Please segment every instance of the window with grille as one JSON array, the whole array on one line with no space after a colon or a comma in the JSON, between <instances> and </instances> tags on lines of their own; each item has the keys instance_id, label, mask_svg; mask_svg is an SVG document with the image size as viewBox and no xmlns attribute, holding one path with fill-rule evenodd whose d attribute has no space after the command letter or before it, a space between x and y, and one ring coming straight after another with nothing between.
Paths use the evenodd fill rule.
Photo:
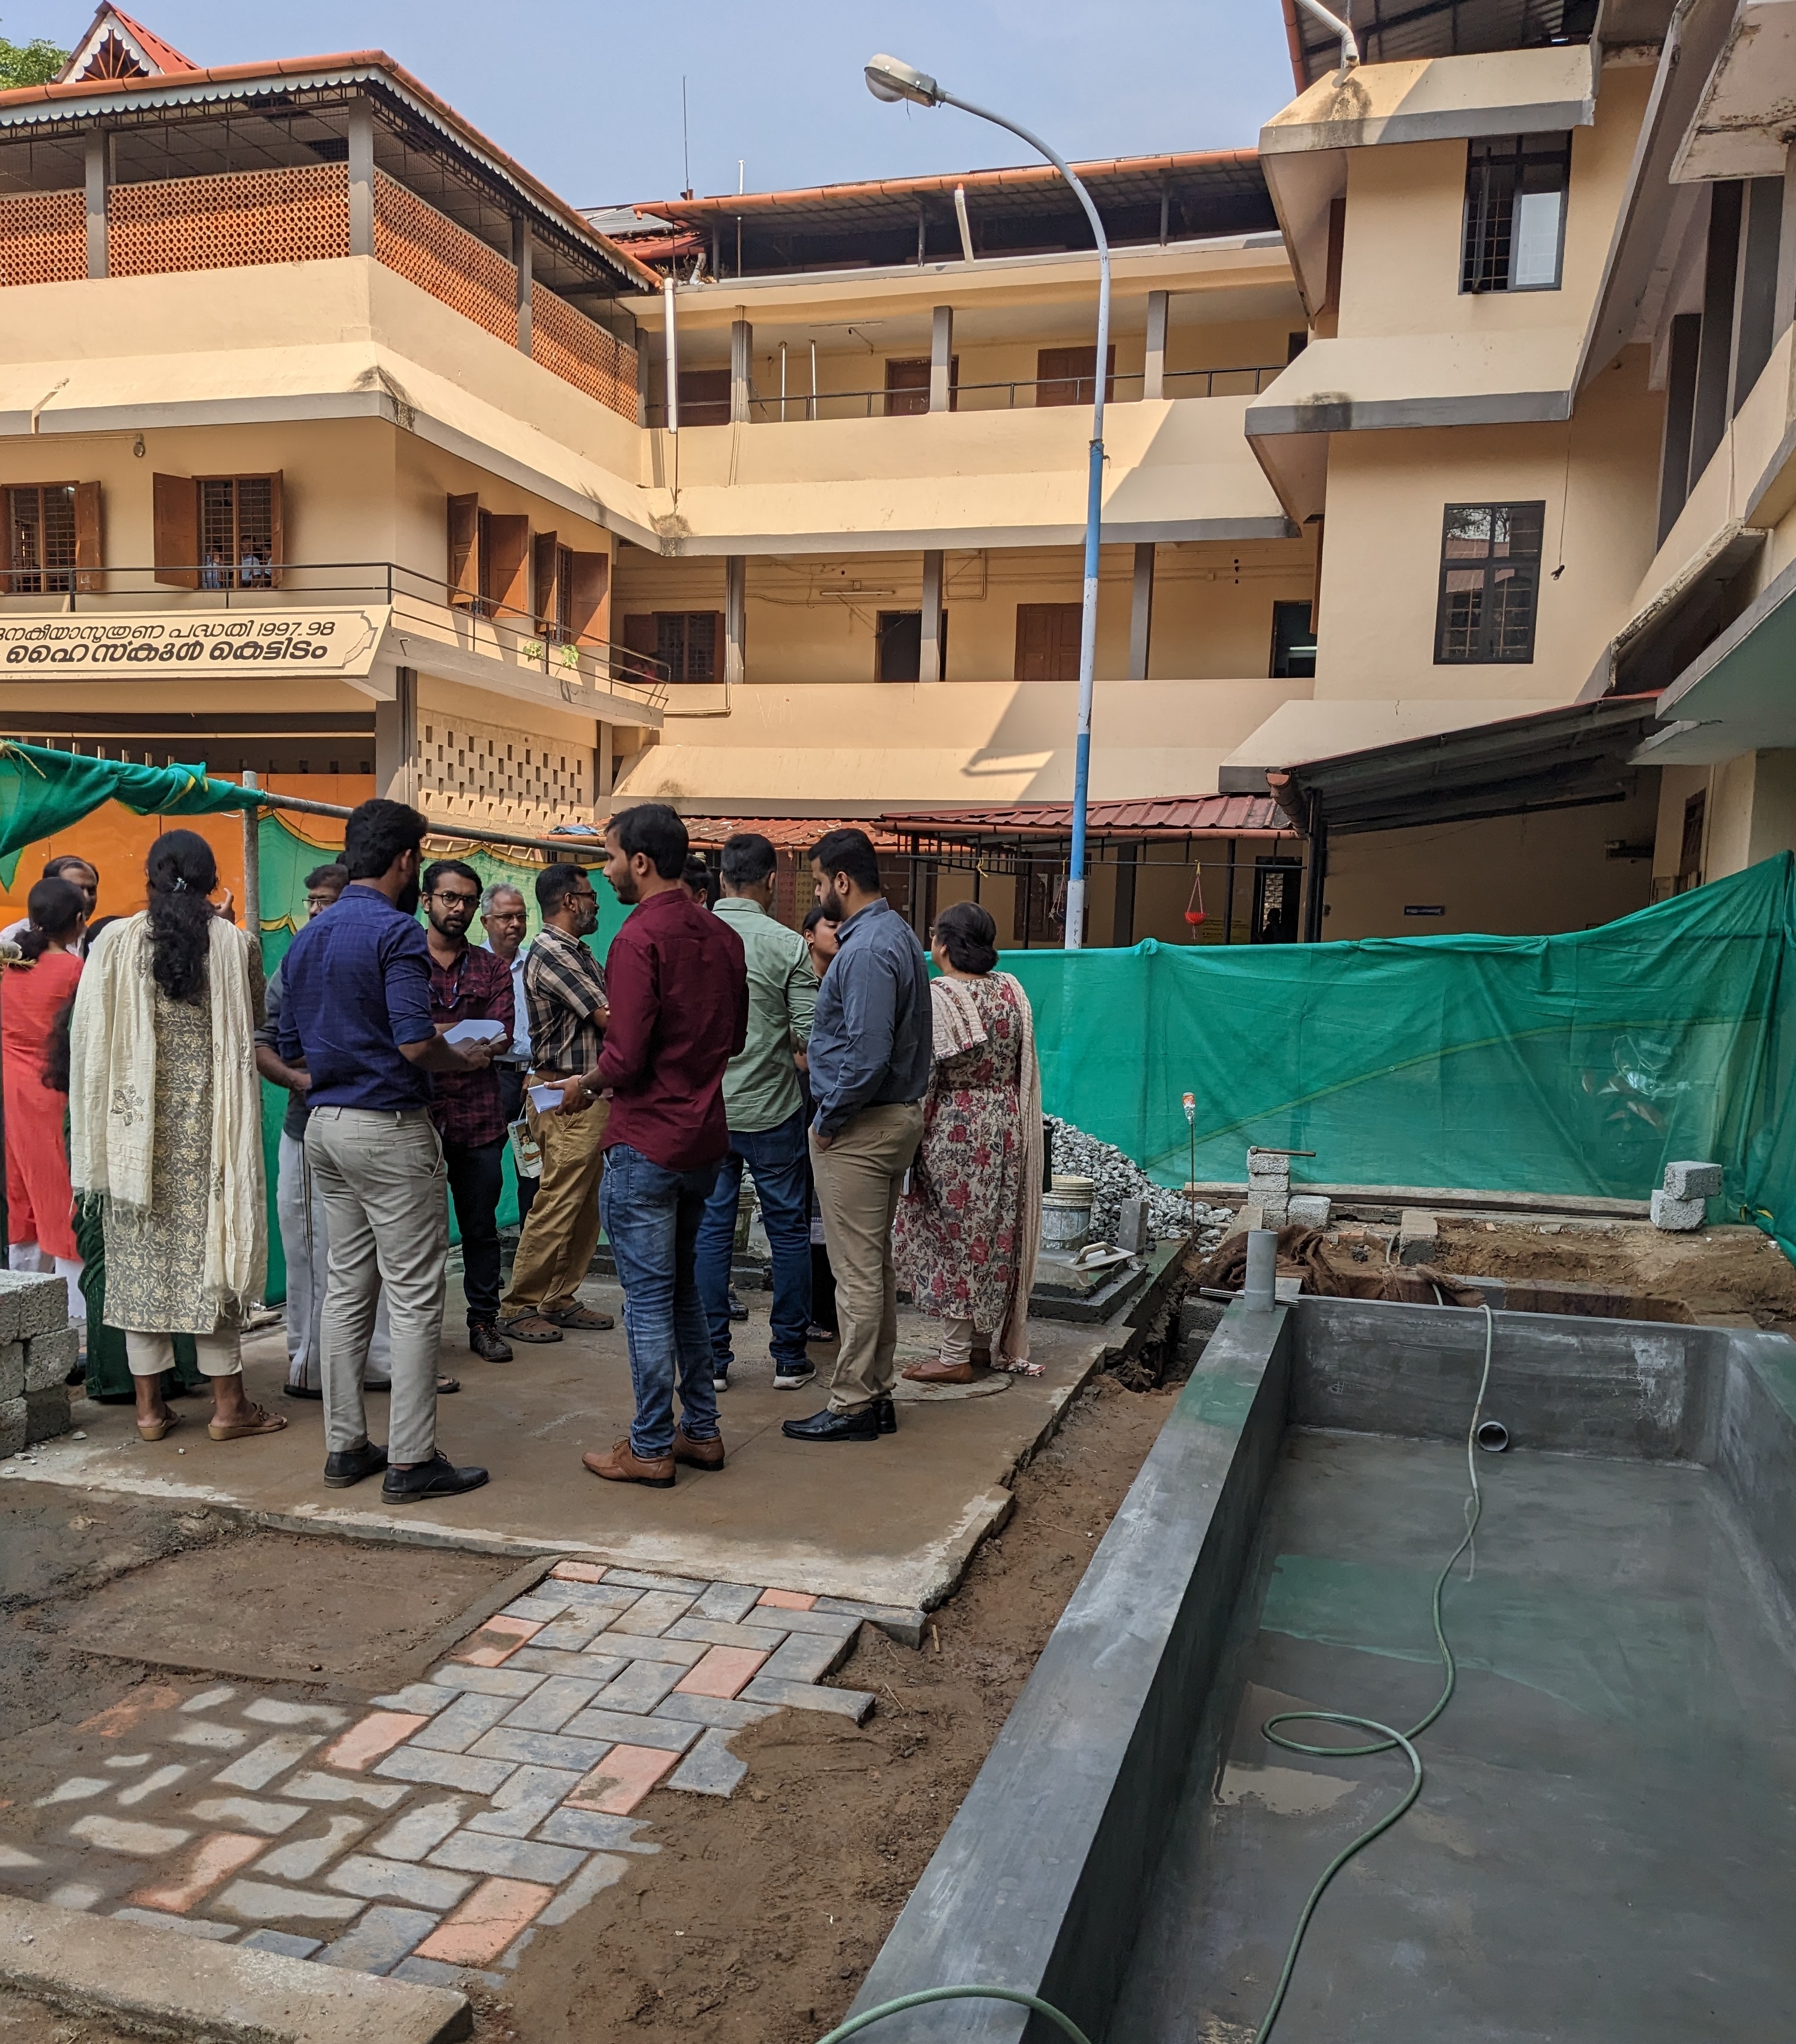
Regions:
<instances>
[{"instance_id":1,"label":"window with grille","mask_svg":"<svg viewBox=\"0 0 1796 2044\"><path fill-rule=\"evenodd\" d=\"M1533 658L1545 506L1544 502L1449 505L1445 508L1437 613L1435 664L1529 663Z\"/></svg>"},{"instance_id":2,"label":"window with grille","mask_svg":"<svg viewBox=\"0 0 1796 2044\"><path fill-rule=\"evenodd\" d=\"M277 560L275 536L277 479L271 474L197 478L201 586L208 588L263 588L274 586Z\"/></svg>"},{"instance_id":3,"label":"window with grille","mask_svg":"<svg viewBox=\"0 0 1796 2044\"><path fill-rule=\"evenodd\" d=\"M10 486L6 490L8 590L14 594L67 591L73 587L76 556L75 484Z\"/></svg>"},{"instance_id":4,"label":"window with grille","mask_svg":"<svg viewBox=\"0 0 1796 2044\"><path fill-rule=\"evenodd\" d=\"M709 611L693 613L656 613L656 658L666 664L671 681L712 681L719 678L717 653L720 614Z\"/></svg>"},{"instance_id":5,"label":"window with grille","mask_svg":"<svg viewBox=\"0 0 1796 2044\"><path fill-rule=\"evenodd\" d=\"M1560 288L1571 140L1569 133L1477 139L1469 143L1460 290L1471 294Z\"/></svg>"}]
</instances>

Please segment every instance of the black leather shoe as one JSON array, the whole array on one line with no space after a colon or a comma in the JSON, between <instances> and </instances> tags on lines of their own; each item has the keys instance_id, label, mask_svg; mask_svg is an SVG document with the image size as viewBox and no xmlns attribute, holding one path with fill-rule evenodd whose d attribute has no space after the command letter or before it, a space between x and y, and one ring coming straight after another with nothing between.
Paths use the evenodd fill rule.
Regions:
<instances>
[{"instance_id":1,"label":"black leather shoe","mask_svg":"<svg viewBox=\"0 0 1796 2044\"><path fill-rule=\"evenodd\" d=\"M324 1480L328 1488L347 1488L387 1469L387 1454L385 1447L369 1441L359 1448L329 1453L327 1457Z\"/></svg>"},{"instance_id":2,"label":"black leather shoe","mask_svg":"<svg viewBox=\"0 0 1796 2044\"><path fill-rule=\"evenodd\" d=\"M499 1335L492 1322L470 1323L468 1332L468 1347L472 1353L490 1363L505 1363L513 1360L513 1350Z\"/></svg>"},{"instance_id":3,"label":"black leather shoe","mask_svg":"<svg viewBox=\"0 0 1796 2044\"><path fill-rule=\"evenodd\" d=\"M894 1399L890 1396L883 1396L873 1401L877 1416L877 1431L881 1435L893 1435L897 1430Z\"/></svg>"},{"instance_id":4,"label":"black leather shoe","mask_svg":"<svg viewBox=\"0 0 1796 2044\"><path fill-rule=\"evenodd\" d=\"M282 1385L282 1396L293 1399L321 1402L324 1395L321 1389L316 1389L303 1385L286 1384Z\"/></svg>"},{"instance_id":5,"label":"black leather shoe","mask_svg":"<svg viewBox=\"0 0 1796 2044\"><path fill-rule=\"evenodd\" d=\"M430 1462L404 1470L389 1468L382 1493L384 1502L405 1503L461 1494L487 1484L489 1472L481 1466L456 1466L439 1450Z\"/></svg>"},{"instance_id":6,"label":"black leather shoe","mask_svg":"<svg viewBox=\"0 0 1796 2044\"><path fill-rule=\"evenodd\" d=\"M823 1443L877 1440L880 1431L877 1400L853 1413L839 1412L827 1408L807 1419L783 1423L782 1434L796 1440Z\"/></svg>"}]
</instances>

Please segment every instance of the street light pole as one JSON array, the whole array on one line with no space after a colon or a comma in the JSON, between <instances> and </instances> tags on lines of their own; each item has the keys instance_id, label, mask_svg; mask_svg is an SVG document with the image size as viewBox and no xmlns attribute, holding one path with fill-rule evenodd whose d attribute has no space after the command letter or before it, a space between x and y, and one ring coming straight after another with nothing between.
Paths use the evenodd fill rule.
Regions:
<instances>
[{"instance_id":1,"label":"street light pole","mask_svg":"<svg viewBox=\"0 0 1796 2044\"><path fill-rule=\"evenodd\" d=\"M1093 231L1100 263L1092 429L1089 447L1072 832L1065 936L1065 948L1076 951L1084 945L1086 901L1086 847L1104 451L1103 425L1110 325L1111 271L1109 244L1099 215L1085 186L1060 155L1031 132L1000 114L961 98L910 65L888 56L879 55L864 67L867 86L875 97L886 102L906 101L924 106L949 105L1009 131L1042 156L1058 171L1079 200Z\"/></svg>"}]
</instances>

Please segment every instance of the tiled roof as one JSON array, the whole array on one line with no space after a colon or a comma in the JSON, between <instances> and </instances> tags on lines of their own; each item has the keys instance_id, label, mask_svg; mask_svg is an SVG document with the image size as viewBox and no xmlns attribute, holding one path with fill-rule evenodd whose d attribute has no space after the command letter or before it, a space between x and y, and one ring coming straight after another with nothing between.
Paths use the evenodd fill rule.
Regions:
<instances>
[{"instance_id":1,"label":"tiled roof","mask_svg":"<svg viewBox=\"0 0 1796 2044\"><path fill-rule=\"evenodd\" d=\"M905 849L905 840L883 820L814 817L784 818L753 816L739 817L682 813L691 845L697 849L720 848L728 837L739 832L755 832L766 836L776 849L805 854L829 832L841 828L855 828L866 832L877 851L899 851Z\"/></svg>"},{"instance_id":2,"label":"tiled roof","mask_svg":"<svg viewBox=\"0 0 1796 2044\"><path fill-rule=\"evenodd\" d=\"M1236 794L1092 802L1088 806L1087 823L1089 832L1176 836L1200 834L1219 836L1290 834L1290 827L1270 797ZM879 820L891 830L950 835L1024 835L1071 832L1071 803L1048 803L888 813Z\"/></svg>"},{"instance_id":3,"label":"tiled roof","mask_svg":"<svg viewBox=\"0 0 1796 2044\"><path fill-rule=\"evenodd\" d=\"M165 72L193 71L199 67L194 62L129 15L115 7L106 10L136 39L144 52Z\"/></svg>"}]
</instances>

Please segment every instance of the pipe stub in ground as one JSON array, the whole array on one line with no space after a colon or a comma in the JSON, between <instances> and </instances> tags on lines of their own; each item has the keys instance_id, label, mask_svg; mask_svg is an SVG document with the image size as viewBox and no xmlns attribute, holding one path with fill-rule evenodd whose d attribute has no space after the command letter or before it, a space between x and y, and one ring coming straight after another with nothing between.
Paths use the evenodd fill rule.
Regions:
<instances>
[{"instance_id":1,"label":"pipe stub in ground","mask_svg":"<svg viewBox=\"0 0 1796 2044\"><path fill-rule=\"evenodd\" d=\"M1505 1453L1511 1445L1508 1429L1502 1422L1487 1419L1479 1426L1476 1436L1476 1444L1480 1450L1494 1454Z\"/></svg>"}]
</instances>

